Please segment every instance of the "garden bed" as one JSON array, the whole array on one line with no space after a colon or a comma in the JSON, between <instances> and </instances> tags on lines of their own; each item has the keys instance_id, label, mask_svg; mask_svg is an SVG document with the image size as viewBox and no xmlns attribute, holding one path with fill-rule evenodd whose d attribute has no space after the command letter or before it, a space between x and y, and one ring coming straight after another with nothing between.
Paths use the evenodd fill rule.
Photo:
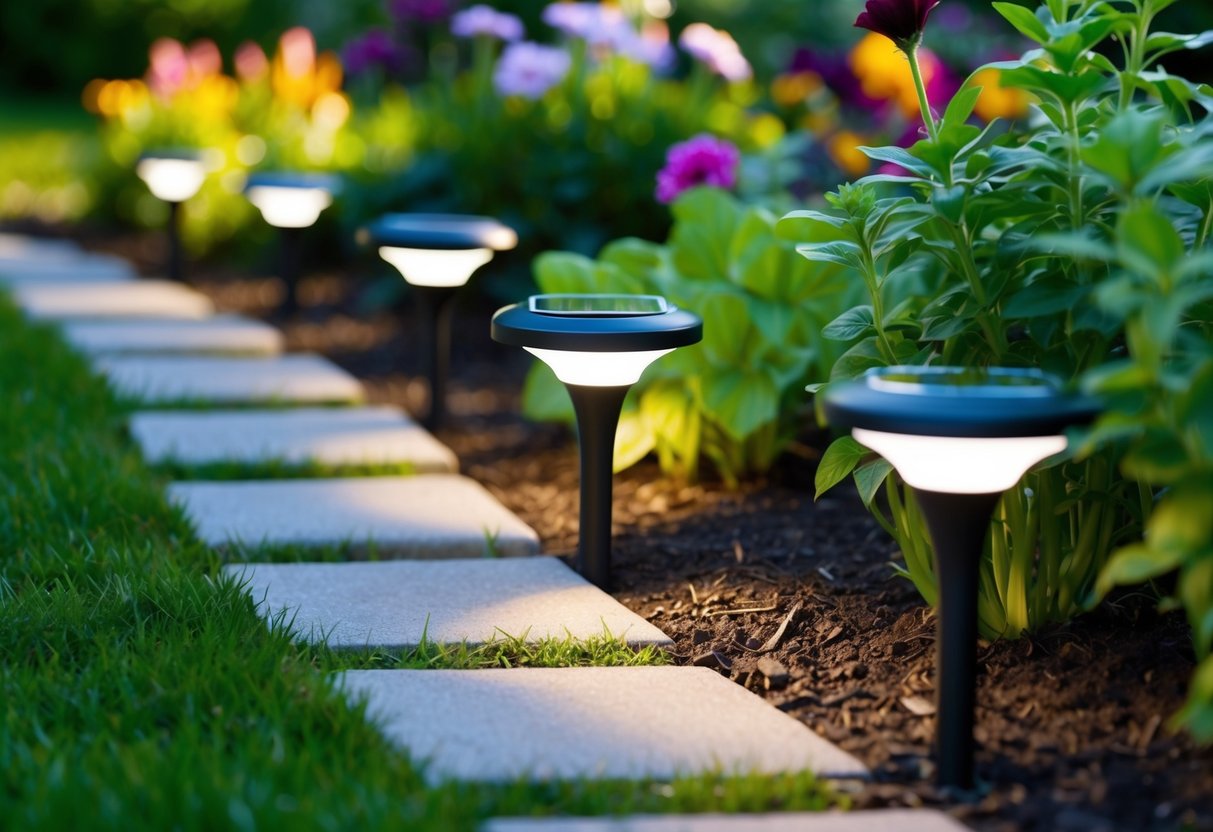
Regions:
<instances>
[{"instance_id":1,"label":"garden bed","mask_svg":"<svg viewBox=\"0 0 1213 832\"><path fill-rule=\"evenodd\" d=\"M1213 829L1213 754L1167 729L1167 720L1181 706L1193 664L1190 635L1181 613L1158 614L1154 599L1140 592L1123 594L1093 613L1030 639L980 646L977 737L980 787L976 795L946 796L929 784L934 622L910 584L890 574L896 548L851 492L836 491L815 504L812 498L815 460L828 438L807 425L803 435L767 478L731 492L715 481L688 486L662 478L653 462L645 462L616 477L615 596L674 637L678 661L714 667L860 757L876 771L875 782L854 792L859 807L942 805L979 830ZM471 296L457 315L449 427L438 435L458 453L465 473L479 480L538 532L546 551L570 556L576 548L577 462L574 439L563 427L528 423L517 414L527 359L523 353L490 343L487 323L494 304ZM355 302L367 281L330 275L309 281L302 296L313 301L300 321L286 327L290 348L322 351L366 381L372 400L423 408L425 385L417 379L404 317L387 311L364 316ZM263 313L275 302L276 282L197 268L193 280L227 311ZM107 247L147 263L148 246L133 238L109 241Z\"/></svg>"}]
</instances>

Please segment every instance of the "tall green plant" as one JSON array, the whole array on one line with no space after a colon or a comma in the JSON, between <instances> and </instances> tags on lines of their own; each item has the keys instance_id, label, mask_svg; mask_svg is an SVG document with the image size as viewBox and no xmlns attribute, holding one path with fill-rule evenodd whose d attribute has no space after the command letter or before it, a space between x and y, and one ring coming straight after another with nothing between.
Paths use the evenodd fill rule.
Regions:
<instances>
[{"instance_id":1,"label":"tall green plant","mask_svg":"<svg viewBox=\"0 0 1213 832\"><path fill-rule=\"evenodd\" d=\"M993 5L1018 31L1039 45L1020 59L988 65L1001 73L1001 85L1026 90L1037 99L1029 125L978 127L967 123L980 91L967 84L937 118L922 95L928 137L909 148L866 148L872 159L901 168L837 190L825 210L794 212L785 221L803 234L829 232L829 241L801 246L805 257L842 266L863 281L869 301L842 314L827 331L852 342L829 378L851 378L871 367L898 363L1035 366L1108 395L1111 410L1082 448L1081 458L1047 463L1005 496L993 520L981 581L981 626L986 637L1013 636L1077 614L1115 583L1131 583L1181 568L1180 596L1193 623L1202 663L1184 719L1198 735L1213 737L1213 668L1207 658L1213 638L1213 535L1208 521L1209 468L1205 368L1210 350L1210 291L1213 160L1213 90L1165 73L1160 62L1168 54L1213 43L1213 33L1181 35L1151 31L1154 17L1174 0L1049 0L1034 11L1008 2ZM848 438L830 447L818 472L819 493L853 473L862 496L901 546L907 574L930 603L935 593L926 529L912 497L884 464ZM1177 524L1178 507L1205 496L1207 508L1184 524ZM876 508L875 495L884 487L888 509ZM918 41L898 44L912 55Z\"/></svg>"},{"instance_id":2,"label":"tall green plant","mask_svg":"<svg viewBox=\"0 0 1213 832\"><path fill-rule=\"evenodd\" d=\"M693 479L703 454L727 482L734 483L745 474L767 470L795 432L803 383L829 367L840 351L819 334L827 320L855 300L855 293L836 268L807 262L776 231L776 217L764 208L746 205L717 189L699 188L684 194L673 206L675 226L665 246L628 238L609 245L596 261L569 253L547 253L536 262L535 277L541 291L656 293L704 318L704 342L675 352L653 365L628 399L618 432L615 463L620 470L655 451L664 472ZM534 418L571 420L571 410L564 389L546 367L537 363L528 379L524 408Z\"/></svg>"}]
</instances>

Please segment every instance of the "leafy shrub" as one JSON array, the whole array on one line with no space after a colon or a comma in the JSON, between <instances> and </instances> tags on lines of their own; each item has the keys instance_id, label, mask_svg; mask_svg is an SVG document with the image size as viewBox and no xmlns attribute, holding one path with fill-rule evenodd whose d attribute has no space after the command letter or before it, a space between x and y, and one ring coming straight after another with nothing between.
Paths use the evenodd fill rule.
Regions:
<instances>
[{"instance_id":1,"label":"leafy shrub","mask_svg":"<svg viewBox=\"0 0 1213 832\"><path fill-rule=\"evenodd\" d=\"M869 302L845 312L831 328L856 340L830 373L831 380L853 377L870 367L895 363L1036 366L1107 395L1109 410L1082 445L1078 460L1055 461L1031 473L1003 499L993 521L982 573L981 626L986 637L1012 636L1076 614L1117 583L1134 583L1179 569L1178 595L1192 621L1200 664L1182 719L1196 735L1213 739L1213 528L1210 524L1213 319L1213 255L1208 238L1213 216L1213 90L1165 73L1159 59L1175 51L1199 48L1213 40L1213 32L1191 37L1151 31L1151 22L1173 0L1050 0L1034 12L1009 3L994 4L1016 29L1040 45L1019 60L994 64L1003 85L1035 96L1036 118L1005 133L967 123L978 93L971 85L954 97L940 120L924 113L930 135L910 148L867 148L870 157L899 168L836 191L827 210L794 212L786 222L804 233L830 232L831 241L801 247L805 256L862 276ZM928 601L935 599L929 545L911 493L852 439L832 444L818 474L819 492L853 473L862 495L903 549L907 573ZM1119 42L1126 60L1119 69L1103 53ZM889 515L873 501L883 483Z\"/></svg>"},{"instance_id":2,"label":"leafy shrub","mask_svg":"<svg viewBox=\"0 0 1213 832\"><path fill-rule=\"evenodd\" d=\"M795 432L804 382L828 368L839 351L819 334L827 320L854 300L856 292L835 267L810 263L798 256L793 245L776 234L776 216L765 208L746 205L717 189L700 188L685 193L673 206L675 225L665 246L628 238L608 245L596 261L571 253L548 253L537 259L534 278L543 292L613 292L662 294L679 307L698 313L704 320L704 342L677 351L654 364L629 396L616 441L616 469L625 468L655 450L664 472L687 477L697 476L700 456L706 456L726 482L769 467ZM562 386L544 365L535 364L525 390L525 411L534 418L572 420L572 410Z\"/></svg>"}]
</instances>

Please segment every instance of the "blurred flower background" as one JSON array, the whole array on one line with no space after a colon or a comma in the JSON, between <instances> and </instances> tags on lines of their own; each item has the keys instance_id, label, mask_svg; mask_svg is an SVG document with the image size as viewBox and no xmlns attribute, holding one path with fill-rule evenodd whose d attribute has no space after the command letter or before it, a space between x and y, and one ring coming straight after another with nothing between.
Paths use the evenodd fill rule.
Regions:
<instances>
[{"instance_id":1,"label":"blurred flower background","mask_svg":"<svg viewBox=\"0 0 1213 832\"><path fill-rule=\"evenodd\" d=\"M520 273L536 252L555 247L591 255L620 235L664 240L672 221L666 204L692 181L716 186L777 209L871 171L861 145L912 144L922 127L908 64L888 37L854 28L858 0L757 4L733 0L621 0L606 3L430 0L354 0L338 4L307 0L48 0L35 4L4 4L0 19L0 219L155 226L165 210L132 176L133 161L147 148L167 146L205 148L214 171L202 193L186 206L187 241L195 254L251 252L267 235L239 191L245 172L260 167L340 172L352 183L337 222L352 227L377 211L406 208L493 213L517 227L526 243L516 259ZM934 37L917 53L931 101L947 101L976 67L1025 46L991 20L984 2L945 1L931 12ZM996 70L983 70L975 115L982 120L1021 118L1030 104L1021 91L1000 89ZM1175 17L1204 15L1194 4L1177 4Z\"/></svg>"}]
</instances>

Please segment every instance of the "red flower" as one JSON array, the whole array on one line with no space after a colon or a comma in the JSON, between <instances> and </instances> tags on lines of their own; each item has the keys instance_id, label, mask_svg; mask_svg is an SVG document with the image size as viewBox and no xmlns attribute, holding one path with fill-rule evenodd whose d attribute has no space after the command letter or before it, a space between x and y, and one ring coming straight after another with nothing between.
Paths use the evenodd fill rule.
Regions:
<instances>
[{"instance_id":1,"label":"red flower","mask_svg":"<svg viewBox=\"0 0 1213 832\"><path fill-rule=\"evenodd\" d=\"M860 14L854 23L856 27L864 28L885 36L894 41L899 47L916 46L920 39L930 13L939 4L940 0L867 0L865 11Z\"/></svg>"}]
</instances>

